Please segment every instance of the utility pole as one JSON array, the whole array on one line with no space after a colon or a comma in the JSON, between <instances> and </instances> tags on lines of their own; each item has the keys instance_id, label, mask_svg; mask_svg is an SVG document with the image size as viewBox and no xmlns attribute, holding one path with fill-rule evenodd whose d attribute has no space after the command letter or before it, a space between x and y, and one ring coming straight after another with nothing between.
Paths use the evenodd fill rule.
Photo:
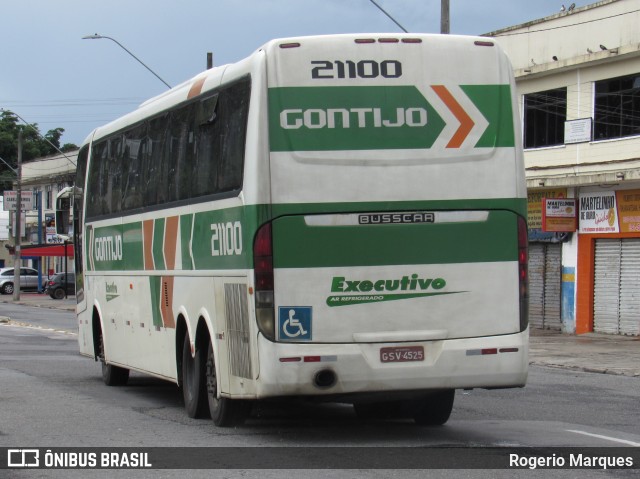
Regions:
<instances>
[{"instance_id":1,"label":"utility pole","mask_svg":"<svg viewBox=\"0 0 640 479\"><path fill-rule=\"evenodd\" d=\"M450 0L441 0L441 29L440 34L450 34Z\"/></svg>"},{"instance_id":2,"label":"utility pole","mask_svg":"<svg viewBox=\"0 0 640 479\"><path fill-rule=\"evenodd\" d=\"M17 190L16 209L15 234L14 270L14 283L13 300L16 301L20 300L20 295L21 251L21 211L22 189L21 181L22 167L22 161L23 133L21 128L18 132L18 145L17 168Z\"/></svg>"}]
</instances>

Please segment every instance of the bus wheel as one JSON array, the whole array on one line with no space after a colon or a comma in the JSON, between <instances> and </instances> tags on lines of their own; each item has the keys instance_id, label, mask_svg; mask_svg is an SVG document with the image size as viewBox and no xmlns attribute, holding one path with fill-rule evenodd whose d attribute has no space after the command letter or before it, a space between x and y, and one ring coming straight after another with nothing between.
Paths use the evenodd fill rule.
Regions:
<instances>
[{"instance_id":1,"label":"bus wheel","mask_svg":"<svg viewBox=\"0 0 640 479\"><path fill-rule=\"evenodd\" d=\"M252 404L249 400L235 400L223 397L218 397L217 378L216 366L214 356L212 344L209 343L206 365L206 378L208 402L211 416L216 426L223 427L242 425L251 412Z\"/></svg>"},{"instance_id":2,"label":"bus wheel","mask_svg":"<svg viewBox=\"0 0 640 479\"><path fill-rule=\"evenodd\" d=\"M108 386L119 386L126 385L129 377L130 370L113 365L105 364L104 343L102 332L100 330L99 341L99 358L102 364L102 374L103 382Z\"/></svg>"},{"instance_id":3,"label":"bus wheel","mask_svg":"<svg viewBox=\"0 0 640 479\"><path fill-rule=\"evenodd\" d=\"M205 383L205 357L206 351L201 348L196 348L195 357L191 356L191 346L188 334L184 338L182 357L182 386L185 408L189 417L194 418L206 417L208 414Z\"/></svg>"},{"instance_id":4,"label":"bus wheel","mask_svg":"<svg viewBox=\"0 0 640 479\"><path fill-rule=\"evenodd\" d=\"M455 389L439 392L423 399L412 402L413 416L416 424L426 426L437 426L445 424L448 420L452 411L454 401Z\"/></svg>"}]
</instances>

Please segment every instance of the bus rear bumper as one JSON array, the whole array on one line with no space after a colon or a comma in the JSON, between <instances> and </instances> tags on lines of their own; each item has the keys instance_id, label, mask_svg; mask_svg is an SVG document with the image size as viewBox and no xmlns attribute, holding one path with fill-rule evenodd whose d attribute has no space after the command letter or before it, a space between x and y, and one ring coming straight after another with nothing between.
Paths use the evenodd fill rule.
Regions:
<instances>
[{"instance_id":1,"label":"bus rear bumper","mask_svg":"<svg viewBox=\"0 0 640 479\"><path fill-rule=\"evenodd\" d=\"M412 394L422 394L439 389L484 388L507 388L524 386L527 380L529 335L527 330L521 333L483 338L452 339L448 340L405 343L366 343L336 344L272 343L259 336L258 346L260 362L256 390L258 398L293 396L357 396L362 394L406 391Z\"/></svg>"}]
</instances>

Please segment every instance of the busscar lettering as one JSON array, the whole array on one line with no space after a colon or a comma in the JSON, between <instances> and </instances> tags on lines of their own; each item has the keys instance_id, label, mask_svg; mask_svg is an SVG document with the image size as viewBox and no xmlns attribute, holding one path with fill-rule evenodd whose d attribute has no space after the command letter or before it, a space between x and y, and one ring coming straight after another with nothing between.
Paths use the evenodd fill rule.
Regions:
<instances>
[{"instance_id":1,"label":"busscar lettering","mask_svg":"<svg viewBox=\"0 0 640 479\"><path fill-rule=\"evenodd\" d=\"M411 212L409 213L384 213L364 214L358 215L358 221L360 225L387 224L403 224L426 223L435 223L435 217L434 213L428 212Z\"/></svg>"}]
</instances>

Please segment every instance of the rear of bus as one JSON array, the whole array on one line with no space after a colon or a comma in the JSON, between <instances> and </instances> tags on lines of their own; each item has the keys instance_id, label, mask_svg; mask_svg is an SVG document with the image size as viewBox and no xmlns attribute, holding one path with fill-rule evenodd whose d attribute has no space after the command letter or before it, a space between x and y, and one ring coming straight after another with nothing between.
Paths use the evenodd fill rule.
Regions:
<instances>
[{"instance_id":1,"label":"rear of bus","mask_svg":"<svg viewBox=\"0 0 640 479\"><path fill-rule=\"evenodd\" d=\"M320 396L353 402L392 398L411 399L460 388L499 388L524 386L526 380L528 348L526 261L526 196L524 170L511 67L501 49L488 38L427 35L342 35L279 40L265 46L268 80L271 218L258 229L254 244L256 315L260 329L258 397L298 395Z\"/></svg>"}]
</instances>

